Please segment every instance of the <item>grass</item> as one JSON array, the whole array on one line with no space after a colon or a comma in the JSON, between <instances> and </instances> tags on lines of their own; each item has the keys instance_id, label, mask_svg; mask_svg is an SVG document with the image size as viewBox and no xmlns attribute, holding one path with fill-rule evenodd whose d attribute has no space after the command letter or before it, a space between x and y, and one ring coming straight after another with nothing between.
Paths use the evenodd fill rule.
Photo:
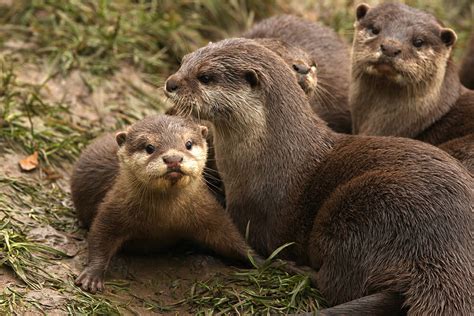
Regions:
<instances>
[{"instance_id":1,"label":"grass","mask_svg":"<svg viewBox=\"0 0 474 316\"><path fill-rule=\"evenodd\" d=\"M237 270L233 273L215 275L208 279L198 280L184 296L176 299L175 303L164 302L159 294L147 298L135 296L129 286L107 283L113 294L91 295L72 285L74 276L70 266L71 257L54 244L54 237L37 238L32 232L35 228L50 229L64 238L84 237L84 232L78 229L67 187L68 176L72 164L86 145L99 134L121 128L151 113L164 112L166 102L160 92L165 78L177 68L183 55L211 41L238 34L257 20L279 12L298 13L329 25L350 41L356 3L348 0L294 1L290 3L280 0L114 0L17 0L8 5L0 4L0 162L4 162L0 174L0 271L10 271L17 281L7 283L0 293L0 314L19 314L33 310L40 314L50 313L52 307L29 294L33 291L51 291L65 302L56 308L67 314L102 314L113 315L136 311L140 307L157 312L187 311L194 314L258 314L291 313L317 310L322 301L305 276L288 274L278 267L279 261L271 261L258 268ZM474 9L470 0L406 0L408 4L429 10L456 30L459 39L454 56L458 61L472 28ZM40 164L37 170L29 173L19 173L16 161L8 161L35 153L39 153Z\"/></svg>"},{"instance_id":2,"label":"grass","mask_svg":"<svg viewBox=\"0 0 474 316\"><path fill-rule=\"evenodd\" d=\"M317 291L310 286L309 277L301 275L291 275L275 266L266 265L255 269L241 270L232 275L222 275L219 279L213 278L204 282L198 282L192 287L190 295L186 301L193 309L205 314L257 314L261 315L284 314L303 312L315 312L321 308L320 304L323 300Z\"/></svg>"},{"instance_id":3,"label":"grass","mask_svg":"<svg viewBox=\"0 0 474 316\"><path fill-rule=\"evenodd\" d=\"M44 56L59 61L59 69L66 71L75 68L83 69L98 74L106 74L117 69L122 62L127 62L146 73L165 71L176 65L180 57L210 40L220 39L230 32L235 32L251 24L253 18L261 12L269 13L275 5L275 0L253 1L234 0L223 2L214 0L194 1L153 0L149 1L95 1L91 0L79 1L60 1L48 0L32 1L19 0L11 7L0 10L0 23L4 25L0 32L4 42L14 39L27 40L38 49L35 55Z\"/></svg>"},{"instance_id":4,"label":"grass","mask_svg":"<svg viewBox=\"0 0 474 316\"><path fill-rule=\"evenodd\" d=\"M30 153L38 151L42 160L48 164L50 160L61 161L72 161L80 152L88 140L94 138L94 134L75 125L70 118L71 114L69 110L64 104L47 102L41 95L41 90L48 80L37 85L25 83L19 83L12 68L13 61L4 61L1 66L0 80L0 103L2 107L0 111L0 139L8 148Z\"/></svg>"}]
</instances>

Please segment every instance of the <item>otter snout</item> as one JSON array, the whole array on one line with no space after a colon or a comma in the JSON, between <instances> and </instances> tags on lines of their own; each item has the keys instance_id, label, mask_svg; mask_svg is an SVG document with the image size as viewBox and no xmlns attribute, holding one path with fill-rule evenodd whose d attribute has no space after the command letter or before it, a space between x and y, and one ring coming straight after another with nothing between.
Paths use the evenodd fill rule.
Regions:
<instances>
[{"instance_id":1,"label":"otter snout","mask_svg":"<svg viewBox=\"0 0 474 316\"><path fill-rule=\"evenodd\" d=\"M183 160L183 156L179 155L166 155L168 156L163 156L162 159L169 169L179 169L180 166Z\"/></svg>"},{"instance_id":2,"label":"otter snout","mask_svg":"<svg viewBox=\"0 0 474 316\"><path fill-rule=\"evenodd\" d=\"M388 42L385 42L380 45L380 49L383 54L387 57L393 58L400 54L401 53L401 49L400 45L392 41Z\"/></svg>"},{"instance_id":3,"label":"otter snout","mask_svg":"<svg viewBox=\"0 0 474 316\"><path fill-rule=\"evenodd\" d=\"M166 80L165 85L165 92L170 93L172 93L178 90L179 86L178 84L178 80L175 75L172 75Z\"/></svg>"}]
</instances>

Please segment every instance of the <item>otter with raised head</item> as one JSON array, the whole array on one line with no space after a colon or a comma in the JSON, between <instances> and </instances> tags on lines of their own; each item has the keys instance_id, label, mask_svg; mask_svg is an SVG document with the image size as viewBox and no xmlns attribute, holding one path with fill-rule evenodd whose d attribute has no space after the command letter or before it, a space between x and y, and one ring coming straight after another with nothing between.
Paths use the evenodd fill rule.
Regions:
<instances>
[{"instance_id":1,"label":"otter with raised head","mask_svg":"<svg viewBox=\"0 0 474 316\"><path fill-rule=\"evenodd\" d=\"M112 257L122 246L134 250L160 249L174 244L180 240L188 240L196 242L228 258L246 260L251 249L244 240L228 215L208 191L202 179L203 168L206 161L206 141L207 128L184 118L162 115L147 118L132 125L127 131L101 137L86 149L75 166L71 184L72 198L80 221L87 226L91 225L88 237L89 256L88 265L76 280L76 284L88 291L95 292L103 289L104 274Z\"/></svg>"},{"instance_id":2,"label":"otter with raised head","mask_svg":"<svg viewBox=\"0 0 474 316\"><path fill-rule=\"evenodd\" d=\"M357 6L352 58L352 78L350 90L350 104L352 115L354 134L388 136L399 136L417 139L441 147L464 163L470 171L474 172L472 161L474 157L474 93L461 85L456 68L451 59L451 51L457 37L453 30L446 28L430 14L403 4L387 3L371 8L365 4ZM453 140L458 140L449 146L442 145Z\"/></svg>"},{"instance_id":3,"label":"otter with raised head","mask_svg":"<svg viewBox=\"0 0 474 316\"><path fill-rule=\"evenodd\" d=\"M311 57L304 51L292 45L273 38L257 38L256 41L263 46L271 50L278 55L283 58L292 69L298 83L310 100L312 97L313 99L317 84L317 76L316 69ZM208 150L208 159L206 162L204 177L209 189L220 203L225 207L225 188L218 171L214 150L212 130L211 128L207 138ZM176 109L172 107L165 112L169 115L178 115ZM208 128L212 126L209 122L204 122Z\"/></svg>"},{"instance_id":4,"label":"otter with raised head","mask_svg":"<svg viewBox=\"0 0 474 316\"><path fill-rule=\"evenodd\" d=\"M469 89L474 90L474 34L472 34L465 52L463 60L461 64L460 71L460 79L462 84Z\"/></svg>"},{"instance_id":5,"label":"otter with raised head","mask_svg":"<svg viewBox=\"0 0 474 316\"><path fill-rule=\"evenodd\" d=\"M468 315L472 313L473 245L473 179L461 164L443 151L423 143L405 138L356 136L333 133L314 113L285 61L268 49L249 39L231 39L208 45L185 57L179 70L167 79L165 86L166 92L178 110L212 122L217 163L225 184L227 210L242 233L248 228L249 244L261 254L268 254L287 241L297 243L283 255L300 263L311 265L317 272L317 287L331 305L347 302L344 309L360 315L383 305L377 312L388 313L387 305L396 304L392 311L399 312L402 302L412 315ZM320 314L330 314L329 309Z\"/></svg>"},{"instance_id":6,"label":"otter with raised head","mask_svg":"<svg viewBox=\"0 0 474 316\"><path fill-rule=\"evenodd\" d=\"M262 20L241 36L258 40L263 38L280 40L284 45L291 45L307 53L311 59L310 65L315 65L317 73L318 83L312 92L308 94L311 106L318 116L327 122L330 128L338 132L351 133L351 118L348 101L350 70L349 46L331 29L321 24L308 21L295 16L287 15L281 15ZM291 56L291 54L280 54L287 63L293 61L285 56ZM298 65L293 69L298 73Z\"/></svg>"}]
</instances>

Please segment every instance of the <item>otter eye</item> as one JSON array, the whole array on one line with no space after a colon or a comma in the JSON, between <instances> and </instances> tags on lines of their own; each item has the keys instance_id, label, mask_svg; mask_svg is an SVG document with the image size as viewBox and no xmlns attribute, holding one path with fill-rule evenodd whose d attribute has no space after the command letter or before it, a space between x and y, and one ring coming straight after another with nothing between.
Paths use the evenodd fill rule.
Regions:
<instances>
[{"instance_id":1,"label":"otter eye","mask_svg":"<svg viewBox=\"0 0 474 316\"><path fill-rule=\"evenodd\" d=\"M370 33L374 35L376 35L380 33L380 29L376 27L373 25L369 25L367 28Z\"/></svg>"},{"instance_id":2,"label":"otter eye","mask_svg":"<svg viewBox=\"0 0 474 316\"><path fill-rule=\"evenodd\" d=\"M198 78L199 81L204 84L208 84L212 81L212 77L209 75L199 75Z\"/></svg>"},{"instance_id":3,"label":"otter eye","mask_svg":"<svg viewBox=\"0 0 474 316\"><path fill-rule=\"evenodd\" d=\"M185 146L187 150L191 150L193 145L193 142L190 140L188 140L185 145Z\"/></svg>"},{"instance_id":4,"label":"otter eye","mask_svg":"<svg viewBox=\"0 0 474 316\"><path fill-rule=\"evenodd\" d=\"M419 47L423 46L424 42L422 39L416 38L418 39L414 39L413 41L413 45L418 48L421 48Z\"/></svg>"},{"instance_id":5,"label":"otter eye","mask_svg":"<svg viewBox=\"0 0 474 316\"><path fill-rule=\"evenodd\" d=\"M146 152L149 154L151 154L155 152L155 147L153 145L149 144L145 147Z\"/></svg>"}]
</instances>

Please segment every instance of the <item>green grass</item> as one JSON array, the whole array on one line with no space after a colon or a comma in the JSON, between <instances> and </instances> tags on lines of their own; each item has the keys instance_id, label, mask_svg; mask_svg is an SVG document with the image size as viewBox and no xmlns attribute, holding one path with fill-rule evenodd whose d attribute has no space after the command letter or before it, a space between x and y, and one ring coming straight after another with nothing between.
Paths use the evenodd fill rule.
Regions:
<instances>
[{"instance_id":1,"label":"green grass","mask_svg":"<svg viewBox=\"0 0 474 316\"><path fill-rule=\"evenodd\" d=\"M41 94L41 90L46 82L36 85L18 82L12 67L13 61L5 61L1 64L0 83L0 123L0 142L4 143L6 147L30 154L37 150L42 160L48 164L50 160L63 161L71 161L79 155L80 151L89 139L92 139L95 135L89 131L79 127L72 122L71 115L67 106L60 103L52 103L45 100Z\"/></svg>"},{"instance_id":2,"label":"green grass","mask_svg":"<svg viewBox=\"0 0 474 316\"><path fill-rule=\"evenodd\" d=\"M34 55L44 56L59 61L59 70L66 71L74 68L83 69L98 74L105 74L117 69L122 62L127 62L147 73L166 71L175 66L182 56L209 41L223 38L230 32L241 30L252 23L254 17L262 13L268 14L275 6L275 0L253 1L234 0L225 2L216 0L194 1L155 0L149 1L110 1L104 0L66 1L44 0L33 1L19 0L11 7L0 10L0 23L4 25L0 30L0 34L4 43L12 39L26 41L38 48Z\"/></svg>"}]
</instances>

